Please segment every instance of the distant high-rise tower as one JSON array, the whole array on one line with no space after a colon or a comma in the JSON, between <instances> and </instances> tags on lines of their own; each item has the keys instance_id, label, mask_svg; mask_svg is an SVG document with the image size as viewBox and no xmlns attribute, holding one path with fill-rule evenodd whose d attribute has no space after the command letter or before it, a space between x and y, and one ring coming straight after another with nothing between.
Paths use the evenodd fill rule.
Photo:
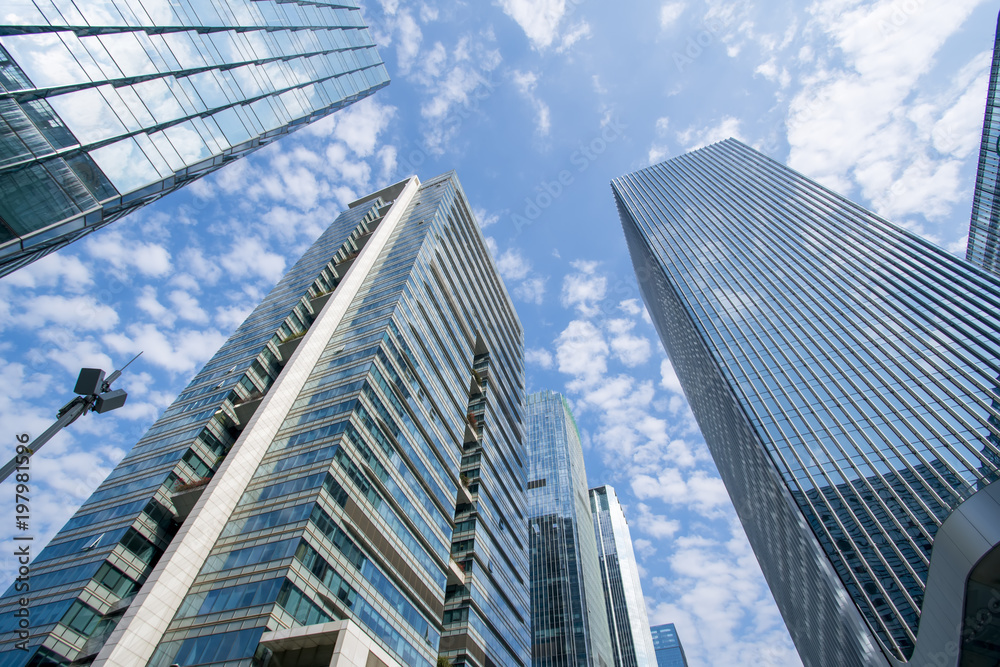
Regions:
<instances>
[{"instance_id":1,"label":"distant high-rise tower","mask_svg":"<svg viewBox=\"0 0 1000 667\"><path fill-rule=\"evenodd\" d=\"M968 241L966 259L1000 276L1000 16L998 16L984 120Z\"/></svg>"},{"instance_id":2,"label":"distant high-rise tower","mask_svg":"<svg viewBox=\"0 0 1000 667\"><path fill-rule=\"evenodd\" d=\"M655 656L647 613L629 528L623 511L613 487L605 485L589 490L602 577L603 588L614 656L615 667L655 667Z\"/></svg>"},{"instance_id":3,"label":"distant high-rise tower","mask_svg":"<svg viewBox=\"0 0 1000 667\"><path fill-rule=\"evenodd\" d=\"M676 631L675 625L669 623L652 627L651 631L656 659L656 667L689 667L683 648Z\"/></svg>"},{"instance_id":4,"label":"distant high-rise tower","mask_svg":"<svg viewBox=\"0 0 1000 667\"><path fill-rule=\"evenodd\" d=\"M800 656L808 667L996 664L1000 657L1000 616L992 606L1000 597L1000 501L998 436L1000 424L1000 279L871 213L732 138L614 180L612 184L641 291Z\"/></svg>"},{"instance_id":5,"label":"distant high-rise tower","mask_svg":"<svg viewBox=\"0 0 1000 667\"><path fill-rule=\"evenodd\" d=\"M529 396L527 401L528 503L531 575L532 667L610 667L614 664L591 509L582 446L577 427L565 399L559 393L544 391Z\"/></svg>"},{"instance_id":6,"label":"distant high-rise tower","mask_svg":"<svg viewBox=\"0 0 1000 667\"><path fill-rule=\"evenodd\" d=\"M414 177L357 201L330 226L221 348L31 565L29 617L23 636L19 624L22 593L12 588L0 602L0 665L7 667L91 664L103 666L236 665L244 666L377 665L433 666L441 653L467 666L530 665L525 451L523 443L523 331L456 177L450 173L422 184Z\"/></svg>"},{"instance_id":7,"label":"distant high-rise tower","mask_svg":"<svg viewBox=\"0 0 1000 667\"><path fill-rule=\"evenodd\" d=\"M136 2L129 0L58 2L5 2L0 16L0 128L0 277L41 257L286 134L373 93L388 83L388 77L356 2L284 2L280 0L227 0L223 2Z\"/></svg>"}]
</instances>

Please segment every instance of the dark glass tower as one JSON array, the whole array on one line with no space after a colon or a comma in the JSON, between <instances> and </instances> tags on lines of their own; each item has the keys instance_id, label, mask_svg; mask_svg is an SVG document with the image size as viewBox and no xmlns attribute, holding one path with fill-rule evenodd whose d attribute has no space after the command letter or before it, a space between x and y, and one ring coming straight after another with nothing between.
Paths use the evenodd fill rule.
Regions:
<instances>
[{"instance_id":1,"label":"dark glass tower","mask_svg":"<svg viewBox=\"0 0 1000 667\"><path fill-rule=\"evenodd\" d=\"M422 184L414 177L355 202L339 216L222 347L31 565L30 625L22 637L14 614L22 594L10 589L0 603L0 666L81 664L165 667L171 665L288 666L353 664L431 666L443 652L457 665L529 665L530 653L523 402L522 329L456 177L448 173Z\"/></svg>"},{"instance_id":2,"label":"dark glass tower","mask_svg":"<svg viewBox=\"0 0 1000 667\"><path fill-rule=\"evenodd\" d=\"M995 316L1000 308L1000 279L884 220L742 144L731 139L614 180L612 186L644 298L801 657L806 665L975 665L998 659L996 613L984 621L961 611L970 570L1000 542L997 429L1000 338ZM992 590L1000 601L997 571L978 597L982 607Z\"/></svg>"},{"instance_id":3,"label":"dark glass tower","mask_svg":"<svg viewBox=\"0 0 1000 667\"><path fill-rule=\"evenodd\" d=\"M367 96L387 84L389 79L356 2L289 2L278 0L93 0L38 2L16 0L2 3L0 37L0 277L27 264L292 131Z\"/></svg>"},{"instance_id":4,"label":"dark glass tower","mask_svg":"<svg viewBox=\"0 0 1000 667\"><path fill-rule=\"evenodd\" d=\"M529 455L528 485L532 623L532 666L537 667L610 667L614 664L592 516L582 446L577 427L565 399L559 393L545 391L527 396L527 444Z\"/></svg>"},{"instance_id":5,"label":"dark glass tower","mask_svg":"<svg viewBox=\"0 0 1000 667\"><path fill-rule=\"evenodd\" d=\"M676 631L674 624L664 624L651 627L651 631L656 658L656 667L688 667L685 653Z\"/></svg>"},{"instance_id":6,"label":"dark glass tower","mask_svg":"<svg viewBox=\"0 0 1000 667\"><path fill-rule=\"evenodd\" d=\"M1000 276L1000 179L1000 119L1000 87L997 82L1000 77L1000 15L995 39L977 173L966 258L971 261Z\"/></svg>"},{"instance_id":7,"label":"dark glass tower","mask_svg":"<svg viewBox=\"0 0 1000 667\"><path fill-rule=\"evenodd\" d=\"M590 500L598 549L605 603L611 636L615 667L653 667L655 660L653 645L641 583L630 532L624 512L613 487L605 485L589 490Z\"/></svg>"}]
</instances>

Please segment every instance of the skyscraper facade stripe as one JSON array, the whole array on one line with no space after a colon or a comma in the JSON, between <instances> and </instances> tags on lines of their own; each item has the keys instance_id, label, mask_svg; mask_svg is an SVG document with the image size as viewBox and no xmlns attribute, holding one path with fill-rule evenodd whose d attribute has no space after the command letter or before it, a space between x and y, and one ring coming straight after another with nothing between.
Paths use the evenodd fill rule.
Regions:
<instances>
[{"instance_id":1,"label":"skyscraper facade stripe","mask_svg":"<svg viewBox=\"0 0 1000 667\"><path fill-rule=\"evenodd\" d=\"M31 631L24 652L15 627L2 627L0 665L169 665L173 664L290 665L371 656L372 664L433 665L442 649L472 665L528 663L527 565L524 490L522 330L455 175L447 174L422 184L414 177L356 202L340 216L247 319L36 560ZM463 456L474 439L485 473L472 491L460 482ZM455 563L456 516L474 524L475 547L463 549L464 572ZM483 428L469 435L469 403L481 408ZM0 603L0 618L17 606L17 594L11 590ZM488 380L473 369L489 359Z\"/></svg>"},{"instance_id":2,"label":"skyscraper facade stripe","mask_svg":"<svg viewBox=\"0 0 1000 667\"><path fill-rule=\"evenodd\" d=\"M997 32L995 37L975 187L966 258L971 261L996 274L1000 274L1000 114L1000 28L1000 16L998 16Z\"/></svg>"},{"instance_id":3,"label":"skyscraper facade stripe","mask_svg":"<svg viewBox=\"0 0 1000 667\"><path fill-rule=\"evenodd\" d=\"M615 667L655 667L655 653L637 564L634 553L630 531L624 512L613 487L606 485L588 490L593 516L607 613L611 635Z\"/></svg>"},{"instance_id":4,"label":"skyscraper facade stripe","mask_svg":"<svg viewBox=\"0 0 1000 667\"><path fill-rule=\"evenodd\" d=\"M155 0L129 0L40 3L19 0L5 4L0 29L0 277L284 135L373 93L388 84L388 77L356 2L280 2L276 0L181 0L172 4Z\"/></svg>"},{"instance_id":5,"label":"skyscraper facade stripe","mask_svg":"<svg viewBox=\"0 0 1000 667\"><path fill-rule=\"evenodd\" d=\"M529 479L528 483L532 626L532 666L537 667L610 667L614 664L592 513L588 496L588 486L581 441L575 421L563 396L549 390L527 396L527 443L529 455Z\"/></svg>"},{"instance_id":6,"label":"skyscraper facade stripe","mask_svg":"<svg viewBox=\"0 0 1000 667\"><path fill-rule=\"evenodd\" d=\"M1000 280L880 218L732 139L613 180L612 186L644 298L802 659L808 665L948 664L958 665L958 655L990 654L991 625L969 626L962 612L965 599L987 605L990 593L966 585L971 569L1000 542L998 463L1000 336L991 315L1000 305Z\"/></svg>"}]
</instances>

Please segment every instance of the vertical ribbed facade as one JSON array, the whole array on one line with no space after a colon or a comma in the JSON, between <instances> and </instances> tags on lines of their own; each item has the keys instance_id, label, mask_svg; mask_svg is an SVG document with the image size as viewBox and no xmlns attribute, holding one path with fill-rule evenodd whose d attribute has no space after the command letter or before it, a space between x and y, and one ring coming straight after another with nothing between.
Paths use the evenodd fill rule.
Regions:
<instances>
[{"instance_id":1,"label":"vertical ribbed facade","mask_svg":"<svg viewBox=\"0 0 1000 667\"><path fill-rule=\"evenodd\" d=\"M793 639L806 665L902 665L913 653L917 635L959 638L960 619L922 627L921 616L939 529L955 510L998 478L998 378L1000 374L1000 337L994 316L1000 306L1000 280L897 227L732 139L613 180L612 186L643 295ZM948 561L954 540L948 539L938 572L966 572L970 562ZM982 541L1000 515L988 512L966 545ZM941 664L955 664L956 651L941 644ZM952 536L967 529L961 516L951 523ZM962 600L964 589L946 594Z\"/></svg>"},{"instance_id":2,"label":"vertical ribbed facade","mask_svg":"<svg viewBox=\"0 0 1000 667\"><path fill-rule=\"evenodd\" d=\"M651 627L651 631L656 659L656 667L688 667L685 653L676 631L674 624L670 623Z\"/></svg>"},{"instance_id":3,"label":"vertical ribbed facade","mask_svg":"<svg viewBox=\"0 0 1000 667\"><path fill-rule=\"evenodd\" d=\"M76 2L17 2L2 7L0 31L0 277L288 133L373 93L388 83L388 77L356 2L282 2L278 0L177 0L83 0Z\"/></svg>"},{"instance_id":4,"label":"vertical ribbed facade","mask_svg":"<svg viewBox=\"0 0 1000 667\"><path fill-rule=\"evenodd\" d=\"M610 667L614 664L591 509L582 446L578 430L565 399L557 392L544 391L527 396L527 442L529 461L528 485L530 558L531 562L532 662L534 667Z\"/></svg>"},{"instance_id":5,"label":"vertical ribbed facade","mask_svg":"<svg viewBox=\"0 0 1000 667\"><path fill-rule=\"evenodd\" d=\"M524 505L522 330L455 175L447 174L422 184L414 177L351 204L245 321L32 564L32 620L25 652L16 645L22 639L8 619L0 625L0 665L170 665L285 666L337 659L348 637L362 637L369 664L434 665L450 628L445 607L456 570L452 556L456 511L469 497L460 480L476 360L487 354L492 358L486 428L478 437L487 458L502 471L496 484L517 508ZM511 664L495 645L507 641L527 653L527 619L521 627L492 609L495 579L527 571L526 524L511 508L473 500L468 516L486 515L478 549L490 574L465 573L465 583L488 620L465 631L466 641L500 664ZM503 581L503 595L528 610L528 585ZM10 590L0 603L0 620L12 618L18 595ZM504 525L513 539L492 538L493 521Z\"/></svg>"},{"instance_id":6,"label":"vertical ribbed facade","mask_svg":"<svg viewBox=\"0 0 1000 667\"><path fill-rule=\"evenodd\" d=\"M614 658L615 667L655 667L655 658L647 612L629 527L624 512L613 487L606 485L589 489L589 494L600 563L604 595Z\"/></svg>"},{"instance_id":7,"label":"vertical ribbed facade","mask_svg":"<svg viewBox=\"0 0 1000 667\"><path fill-rule=\"evenodd\" d=\"M995 38L975 188L966 257L969 260L1000 276L1000 179L1000 108L1000 23L999 15Z\"/></svg>"}]
</instances>

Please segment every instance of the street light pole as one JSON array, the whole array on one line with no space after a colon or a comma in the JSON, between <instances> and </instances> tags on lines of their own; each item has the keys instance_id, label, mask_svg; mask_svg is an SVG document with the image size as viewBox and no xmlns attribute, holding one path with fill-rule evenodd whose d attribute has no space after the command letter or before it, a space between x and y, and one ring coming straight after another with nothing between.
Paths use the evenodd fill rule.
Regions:
<instances>
[{"instance_id":1,"label":"street light pole","mask_svg":"<svg viewBox=\"0 0 1000 667\"><path fill-rule=\"evenodd\" d=\"M124 405L128 393L121 389L111 390L110 385L120 377L125 368L141 355L141 351L121 369L115 371L105 379L103 369L81 369L74 391L78 395L60 409L57 414L57 421L48 428L25 448L26 452L14 457L0 469L0 482L4 481L19 465L24 465L29 457L37 451L63 428L71 423L90 410L99 413L109 412Z\"/></svg>"}]
</instances>

